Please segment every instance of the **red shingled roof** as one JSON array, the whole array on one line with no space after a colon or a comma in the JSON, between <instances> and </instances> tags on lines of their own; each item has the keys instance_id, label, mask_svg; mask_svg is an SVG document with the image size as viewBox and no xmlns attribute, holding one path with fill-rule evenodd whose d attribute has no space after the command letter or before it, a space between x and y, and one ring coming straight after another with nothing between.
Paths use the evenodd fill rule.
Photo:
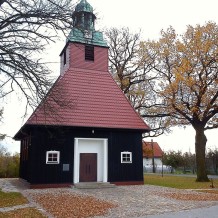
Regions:
<instances>
[{"instance_id":1,"label":"red shingled roof","mask_svg":"<svg viewBox=\"0 0 218 218\"><path fill-rule=\"evenodd\" d=\"M77 127L93 127L116 128L149 130L149 128L134 110L124 95L111 76L109 72L74 68L70 68L63 76L60 76L45 99L26 122L26 124L49 125L74 126Z\"/></svg>"},{"instance_id":2,"label":"red shingled roof","mask_svg":"<svg viewBox=\"0 0 218 218\"><path fill-rule=\"evenodd\" d=\"M142 145L143 147L143 157L150 158L152 157L152 146L151 142L146 142L144 140ZM163 152L158 143L157 142L153 142L154 157L162 157L163 153Z\"/></svg>"}]
</instances>

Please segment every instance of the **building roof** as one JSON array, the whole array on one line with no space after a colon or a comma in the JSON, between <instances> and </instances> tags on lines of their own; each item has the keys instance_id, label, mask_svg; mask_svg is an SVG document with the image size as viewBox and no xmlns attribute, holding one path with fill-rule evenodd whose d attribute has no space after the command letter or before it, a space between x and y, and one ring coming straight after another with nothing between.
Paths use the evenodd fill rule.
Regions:
<instances>
[{"instance_id":1,"label":"building roof","mask_svg":"<svg viewBox=\"0 0 218 218\"><path fill-rule=\"evenodd\" d=\"M93 7L85 0L81 0L79 4L78 3L75 9L75 12L80 12L81 11L86 12L93 13Z\"/></svg>"},{"instance_id":2,"label":"building roof","mask_svg":"<svg viewBox=\"0 0 218 218\"><path fill-rule=\"evenodd\" d=\"M108 47L108 46L105 40L104 40L102 32L98 31L95 30L95 21L96 17L94 13L93 14L93 9L91 5L85 0L81 0L81 1L76 7L74 12L73 13L73 27L67 38L67 41L79 43L96 45L97 46ZM89 16L86 16L88 12ZM83 19L80 18L83 17Z\"/></svg>"},{"instance_id":3,"label":"building roof","mask_svg":"<svg viewBox=\"0 0 218 218\"><path fill-rule=\"evenodd\" d=\"M142 145L143 147L143 157L147 158L151 158L153 153L152 150L152 142L146 142L144 140ZM163 154L163 152L158 143L157 142L153 142L153 145L154 157L158 157L161 158Z\"/></svg>"},{"instance_id":4,"label":"building roof","mask_svg":"<svg viewBox=\"0 0 218 218\"><path fill-rule=\"evenodd\" d=\"M90 44L103 47L108 47L107 43L106 42L103 37L103 34L100 32L95 30L87 32L87 34L91 34L91 37L89 38L84 38L84 31L83 31L80 29L76 28L72 28L72 29L67 38L67 41L73 42L86 44Z\"/></svg>"},{"instance_id":5,"label":"building roof","mask_svg":"<svg viewBox=\"0 0 218 218\"><path fill-rule=\"evenodd\" d=\"M36 125L59 125L63 126L86 127L113 128L130 129L144 130L143 131L149 130L149 128L139 116L132 107L129 102L108 72L78 69L70 68L63 76L58 78L58 79L44 101L39 106L30 117L25 124Z\"/></svg>"},{"instance_id":6,"label":"building roof","mask_svg":"<svg viewBox=\"0 0 218 218\"><path fill-rule=\"evenodd\" d=\"M87 20L79 19L79 14L74 14L74 26L67 40L73 44L77 43L76 50L69 50L69 65L65 73L61 74L45 98L33 113L27 121L24 126L29 125L71 126L76 127L86 127L139 130L143 132L149 131L149 128L142 119L136 112L120 89L112 78L111 74L107 71L108 67L103 70L102 66L106 63L108 63L108 56L104 55L105 48L108 48L106 43L103 38L102 33L98 32L94 30L94 20L95 18L90 5L84 0L83 0L77 5L76 10L86 14L86 9L91 13L93 20ZM87 65L87 61L84 60L84 55L79 48L78 42L85 45L88 44L96 45L101 49L97 51L96 57L96 61ZM86 27L85 23L90 23L88 28L90 34L90 39L85 33ZM18 139L22 129L14 136ZM81 27L83 31L80 30L76 27ZM90 19L90 16L86 17L86 19Z\"/></svg>"}]
</instances>

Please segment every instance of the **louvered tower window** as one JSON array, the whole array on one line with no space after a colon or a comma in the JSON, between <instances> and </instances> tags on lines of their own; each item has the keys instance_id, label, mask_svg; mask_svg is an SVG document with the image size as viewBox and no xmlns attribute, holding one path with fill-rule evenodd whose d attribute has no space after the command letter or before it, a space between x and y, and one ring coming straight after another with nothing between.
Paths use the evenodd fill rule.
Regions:
<instances>
[{"instance_id":1,"label":"louvered tower window","mask_svg":"<svg viewBox=\"0 0 218 218\"><path fill-rule=\"evenodd\" d=\"M94 46L88 45L86 45L85 48L85 60L94 61Z\"/></svg>"}]
</instances>

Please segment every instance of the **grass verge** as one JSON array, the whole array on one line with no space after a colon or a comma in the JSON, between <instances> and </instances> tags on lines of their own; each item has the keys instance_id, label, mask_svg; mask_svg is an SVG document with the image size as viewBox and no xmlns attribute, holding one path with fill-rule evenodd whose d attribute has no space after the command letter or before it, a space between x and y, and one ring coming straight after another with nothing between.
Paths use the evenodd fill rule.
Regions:
<instances>
[{"instance_id":1,"label":"grass verge","mask_svg":"<svg viewBox=\"0 0 218 218\"><path fill-rule=\"evenodd\" d=\"M176 188L181 189L210 189L211 182L197 182L196 183L195 178L191 177L179 176L175 176L165 175L162 177L161 175L145 174L144 177L144 182L145 184L161 186L168 187ZM213 183L216 189L217 187L218 189L218 179L213 179Z\"/></svg>"},{"instance_id":2,"label":"grass verge","mask_svg":"<svg viewBox=\"0 0 218 218\"><path fill-rule=\"evenodd\" d=\"M21 193L15 192L2 192L0 189L0 207L7 207L19 205L28 203L28 201L24 196L23 197Z\"/></svg>"},{"instance_id":3,"label":"grass verge","mask_svg":"<svg viewBox=\"0 0 218 218\"><path fill-rule=\"evenodd\" d=\"M7 212L2 213L1 211L0 214L0 218L7 218L11 217L16 218L43 218L47 217L45 216L38 211L37 209L31 208L22 208L24 209L19 209Z\"/></svg>"}]
</instances>

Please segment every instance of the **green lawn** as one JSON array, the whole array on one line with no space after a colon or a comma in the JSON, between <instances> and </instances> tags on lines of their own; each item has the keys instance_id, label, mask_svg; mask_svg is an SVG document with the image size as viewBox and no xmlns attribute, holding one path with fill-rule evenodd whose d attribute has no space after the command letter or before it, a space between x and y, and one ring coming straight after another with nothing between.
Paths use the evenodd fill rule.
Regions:
<instances>
[{"instance_id":1,"label":"green lawn","mask_svg":"<svg viewBox=\"0 0 218 218\"><path fill-rule=\"evenodd\" d=\"M181 189L210 189L211 182L197 182L196 183L195 178L191 177L179 176L163 175L163 178L161 175L145 174L144 177L144 183L147 184L161 186L176 188ZM215 188L218 188L218 179L213 179L213 181Z\"/></svg>"},{"instance_id":2,"label":"green lawn","mask_svg":"<svg viewBox=\"0 0 218 218\"><path fill-rule=\"evenodd\" d=\"M24 204L29 202L28 201L25 197L23 197L21 193L14 192L10 192L8 193L2 192L0 189L0 207L6 207L18 205Z\"/></svg>"},{"instance_id":3,"label":"green lawn","mask_svg":"<svg viewBox=\"0 0 218 218\"><path fill-rule=\"evenodd\" d=\"M1 188L0 190L0 208L13 206L20 205L28 203L28 201L21 193L15 192L2 192ZM47 217L45 216L38 211L37 209L33 208L22 208L24 209L11 210L13 211L5 212L0 212L0 218L12 217L21 218L43 218Z\"/></svg>"}]
</instances>

